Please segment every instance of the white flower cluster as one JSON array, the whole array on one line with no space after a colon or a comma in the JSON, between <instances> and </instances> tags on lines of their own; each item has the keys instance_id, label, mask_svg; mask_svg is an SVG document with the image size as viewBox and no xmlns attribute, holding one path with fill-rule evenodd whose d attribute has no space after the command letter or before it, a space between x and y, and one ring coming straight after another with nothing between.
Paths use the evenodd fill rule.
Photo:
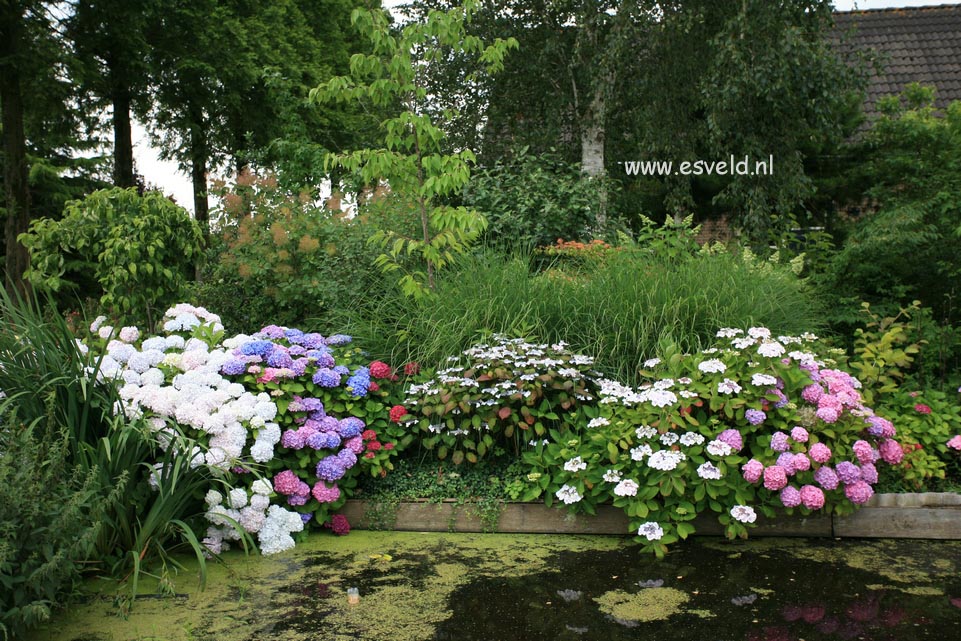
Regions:
<instances>
[{"instance_id":1,"label":"white flower cluster","mask_svg":"<svg viewBox=\"0 0 961 641\"><path fill-rule=\"evenodd\" d=\"M116 363L116 371L125 383L119 391L126 415L145 415L171 419L185 428L196 430L204 439L208 448L204 461L211 466L224 469L243 456L249 440L253 436L249 454L254 461L263 463L273 459L275 445L280 441L281 429L274 421L278 409L267 393L254 394L220 375L220 367L232 357L223 347L210 348L205 342L193 338L186 340L178 335L150 337L144 340L139 351L132 345L117 341L110 341L103 363ZM165 433L169 443L175 432L162 421L152 423L158 431ZM191 306L182 305L175 308L177 318L186 317ZM203 310L201 316L192 316L198 323L217 318Z\"/></svg>"},{"instance_id":2,"label":"white flower cluster","mask_svg":"<svg viewBox=\"0 0 961 641\"><path fill-rule=\"evenodd\" d=\"M229 490L226 497L217 490L210 489L204 499L207 505L206 519L212 524L207 531L207 535L202 542L209 554L219 554L229 549L229 541L240 540L242 530L250 534L256 534L261 532L266 522L272 488L268 481L257 479L252 485L250 495L245 488L234 488Z\"/></svg>"},{"instance_id":3,"label":"white flower cluster","mask_svg":"<svg viewBox=\"0 0 961 641\"><path fill-rule=\"evenodd\" d=\"M647 384L635 390L616 381L608 379L600 379L596 382L600 385L599 397L601 403L611 404L618 403L624 406L629 406L647 403L659 408L675 405L678 401L678 396L671 389L675 384L674 379L662 379L651 384Z\"/></svg>"},{"instance_id":4,"label":"white flower cluster","mask_svg":"<svg viewBox=\"0 0 961 641\"><path fill-rule=\"evenodd\" d=\"M638 536L644 536L650 541L655 541L660 539L664 536L664 531L658 523L654 522L646 522L639 527L638 532Z\"/></svg>"},{"instance_id":5,"label":"white flower cluster","mask_svg":"<svg viewBox=\"0 0 961 641\"><path fill-rule=\"evenodd\" d=\"M756 521L757 517L755 510L749 506L739 505L735 505L730 511L731 516L736 520L743 523L753 523Z\"/></svg>"},{"instance_id":6,"label":"white flower cluster","mask_svg":"<svg viewBox=\"0 0 961 641\"><path fill-rule=\"evenodd\" d=\"M555 496L564 503L569 505L578 502L583 498L579 493L576 488L565 484L560 489L555 492Z\"/></svg>"},{"instance_id":7,"label":"white flower cluster","mask_svg":"<svg viewBox=\"0 0 961 641\"><path fill-rule=\"evenodd\" d=\"M495 335L493 344L480 344L465 350L460 357L452 356L447 359L452 363L463 362L438 371L433 379L422 384L409 386L406 393L405 406L409 408L437 404L439 396L448 391L450 386L459 387L478 395L467 402L473 408L501 406L509 399L529 398L532 394L531 389L525 389L524 385L552 372L570 381L581 382L593 387L593 374L580 371L576 366L589 366L594 362L590 356L568 353L566 343L556 343L552 345L530 343L518 338L509 339L501 335ZM505 379L482 387L469 370L475 371L502 368L509 372ZM592 392L585 391L574 395L580 401L594 400ZM435 433L447 431L446 425L438 424ZM457 414L462 411L455 407L450 414ZM465 360L468 367L462 365Z\"/></svg>"},{"instance_id":8,"label":"white flower cluster","mask_svg":"<svg viewBox=\"0 0 961 641\"><path fill-rule=\"evenodd\" d=\"M686 459L686 455L680 451L666 450L660 450L655 452L648 457L647 465L652 468L663 471L670 471L676 469L679 464Z\"/></svg>"}]
</instances>

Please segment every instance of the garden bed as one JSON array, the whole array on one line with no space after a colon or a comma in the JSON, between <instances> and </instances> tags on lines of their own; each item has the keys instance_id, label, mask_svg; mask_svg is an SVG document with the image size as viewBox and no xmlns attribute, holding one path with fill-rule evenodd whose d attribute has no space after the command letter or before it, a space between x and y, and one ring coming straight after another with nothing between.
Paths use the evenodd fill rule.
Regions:
<instances>
[{"instance_id":1,"label":"garden bed","mask_svg":"<svg viewBox=\"0 0 961 641\"><path fill-rule=\"evenodd\" d=\"M356 529L390 529L402 531L438 531L472 532L494 531L506 533L624 534L629 531L628 518L621 509L606 505L599 506L596 515L575 515L537 503L507 503L502 506L495 526L489 515L482 514L475 504L452 501L439 502L431 501L399 502L396 507L376 505L360 500L349 500L341 511ZM862 508L853 514L841 517L828 515L786 516L770 519L760 516L750 536L801 536L810 537L961 539L961 493L918 493L914 494L877 494ZM694 521L698 534L712 536L723 535L723 528L712 515L703 515Z\"/></svg>"}]
</instances>

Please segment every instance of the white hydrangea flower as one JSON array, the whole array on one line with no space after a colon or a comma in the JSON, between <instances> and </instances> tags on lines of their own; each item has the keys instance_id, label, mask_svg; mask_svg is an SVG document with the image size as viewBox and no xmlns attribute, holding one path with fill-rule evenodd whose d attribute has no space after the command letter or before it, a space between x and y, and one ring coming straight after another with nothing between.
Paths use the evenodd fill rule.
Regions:
<instances>
[{"instance_id":1,"label":"white hydrangea flower","mask_svg":"<svg viewBox=\"0 0 961 641\"><path fill-rule=\"evenodd\" d=\"M628 479L620 481L614 489L614 494L618 496L636 496L639 487L636 481Z\"/></svg>"},{"instance_id":2,"label":"white hydrangea flower","mask_svg":"<svg viewBox=\"0 0 961 641\"><path fill-rule=\"evenodd\" d=\"M756 513L751 506L737 505L730 509L731 516L736 520L743 523L754 523L757 517Z\"/></svg>"},{"instance_id":3,"label":"white hydrangea flower","mask_svg":"<svg viewBox=\"0 0 961 641\"><path fill-rule=\"evenodd\" d=\"M273 490L271 483L264 479L257 479L252 483L251 490L255 494L269 497ZM251 497L251 503L254 501Z\"/></svg>"},{"instance_id":4,"label":"white hydrangea flower","mask_svg":"<svg viewBox=\"0 0 961 641\"><path fill-rule=\"evenodd\" d=\"M574 458L567 461L564 465L564 470L572 473L580 471L586 469L587 465L580 456Z\"/></svg>"},{"instance_id":5,"label":"white hydrangea flower","mask_svg":"<svg viewBox=\"0 0 961 641\"><path fill-rule=\"evenodd\" d=\"M611 483L618 483L621 479L621 472L617 470L608 469L602 477L604 481Z\"/></svg>"},{"instance_id":6,"label":"white hydrangea flower","mask_svg":"<svg viewBox=\"0 0 961 641\"><path fill-rule=\"evenodd\" d=\"M664 531L658 523L654 522L646 522L639 527L638 532L638 536L643 536L647 538L647 540L652 541L660 540L664 536Z\"/></svg>"},{"instance_id":7,"label":"white hydrangea flower","mask_svg":"<svg viewBox=\"0 0 961 641\"><path fill-rule=\"evenodd\" d=\"M578 502L583 498L574 487L565 484L554 494L557 498L566 504L572 504Z\"/></svg>"},{"instance_id":8,"label":"white hydrangea flower","mask_svg":"<svg viewBox=\"0 0 961 641\"><path fill-rule=\"evenodd\" d=\"M752 385L763 387L768 387L773 386L777 384L777 379L773 376L761 373L757 373L752 376Z\"/></svg>"},{"instance_id":9,"label":"white hydrangea flower","mask_svg":"<svg viewBox=\"0 0 961 641\"><path fill-rule=\"evenodd\" d=\"M649 444L642 444L630 450L631 459L635 461L642 461L645 456L649 456L654 452Z\"/></svg>"},{"instance_id":10,"label":"white hydrangea flower","mask_svg":"<svg viewBox=\"0 0 961 641\"><path fill-rule=\"evenodd\" d=\"M721 457L728 456L733 452L733 448L726 442L718 440L712 440L706 448L708 453L714 456Z\"/></svg>"},{"instance_id":11,"label":"white hydrangea flower","mask_svg":"<svg viewBox=\"0 0 961 641\"><path fill-rule=\"evenodd\" d=\"M700 445L704 442L705 438L701 434L689 431L685 433L681 436L679 440L681 445L688 446Z\"/></svg>"},{"instance_id":12,"label":"white hydrangea flower","mask_svg":"<svg viewBox=\"0 0 961 641\"><path fill-rule=\"evenodd\" d=\"M701 372L708 373L722 373L726 371L727 367L720 359L709 359L698 364L698 368Z\"/></svg>"},{"instance_id":13,"label":"white hydrangea flower","mask_svg":"<svg viewBox=\"0 0 961 641\"><path fill-rule=\"evenodd\" d=\"M657 365L661 363L661 359L655 357L644 361L643 366L645 368L653 368L657 366Z\"/></svg>"},{"instance_id":14,"label":"white hydrangea flower","mask_svg":"<svg viewBox=\"0 0 961 641\"><path fill-rule=\"evenodd\" d=\"M107 316L101 315L96 317L94 321L90 324L89 331L92 333L97 333L102 325L107 319Z\"/></svg>"},{"instance_id":15,"label":"white hydrangea flower","mask_svg":"<svg viewBox=\"0 0 961 641\"><path fill-rule=\"evenodd\" d=\"M735 328L721 328L716 334L716 338L733 338L743 333L743 330Z\"/></svg>"},{"instance_id":16,"label":"white hydrangea flower","mask_svg":"<svg viewBox=\"0 0 961 641\"><path fill-rule=\"evenodd\" d=\"M697 468L697 473L700 478L708 480L717 480L721 478L721 472L716 466L709 462L705 462Z\"/></svg>"},{"instance_id":17,"label":"white hydrangea flower","mask_svg":"<svg viewBox=\"0 0 961 641\"><path fill-rule=\"evenodd\" d=\"M681 451L660 450L655 452L648 458L647 463L649 467L663 471L670 471L676 469L679 464L687 458Z\"/></svg>"},{"instance_id":18,"label":"white hydrangea flower","mask_svg":"<svg viewBox=\"0 0 961 641\"><path fill-rule=\"evenodd\" d=\"M127 343L132 343L138 340L140 336L140 330L134 326L124 326L119 333L119 339Z\"/></svg>"},{"instance_id":19,"label":"white hydrangea flower","mask_svg":"<svg viewBox=\"0 0 961 641\"><path fill-rule=\"evenodd\" d=\"M593 419L588 423L587 428L594 428L599 427L606 426L610 425L610 421L606 418L602 417L598 417Z\"/></svg>"},{"instance_id":20,"label":"white hydrangea flower","mask_svg":"<svg viewBox=\"0 0 961 641\"><path fill-rule=\"evenodd\" d=\"M228 503L231 508L240 510L248 504L248 498L247 491L243 488L235 488L230 490L228 497Z\"/></svg>"},{"instance_id":21,"label":"white hydrangea flower","mask_svg":"<svg viewBox=\"0 0 961 641\"><path fill-rule=\"evenodd\" d=\"M664 445L669 447L673 445L679 441L679 437L676 433L672 432L667 432L660 435L660 442Z\"/></svg>"},{"instance_id":22,"label":"white hydrangea flower","mask_svg":"<svg viewBox=\"0 0 961 641\"><path fill-rule=\"evenodd\" d=\"M738 383L728 378L726 378L718 384L717 389L720 394L736 394L741 392L742 388Z\"/></svg>"},{"instance_id":23,"label":"white hydrangea flower","mask_svg":"<svg viewBox=\"0 0 961 641\"><path fill-rule=\"evenodd\" d=\"M770 341L766 341L759 346L757 351L759 355L771 358L778 357L786 353L785 347L778 342L772 340Z\"/></svg>"},{"instance_id":24,"label":"white hydrangea flower","mask_svg":"<svg viewBox=\"0 0 961 641\"><path fill-rule=\"evenodd\" d=\"M766 339L771 337L771 332L768 328L762 327L752 327L748 329L747 335L751 337L757 339Z\"/></svg>"},{"instance_id":25,"label":"white hydrangea flower","mask_svg":"<svg viewBox=\"0 0 961 641\"><path fill-rule=\"evenodd\" d=\"M650 426L646 425L642 425L635 430L636 437L643 440L651 439L657 436L657 430Z\"/></svg>"}]
</instances>

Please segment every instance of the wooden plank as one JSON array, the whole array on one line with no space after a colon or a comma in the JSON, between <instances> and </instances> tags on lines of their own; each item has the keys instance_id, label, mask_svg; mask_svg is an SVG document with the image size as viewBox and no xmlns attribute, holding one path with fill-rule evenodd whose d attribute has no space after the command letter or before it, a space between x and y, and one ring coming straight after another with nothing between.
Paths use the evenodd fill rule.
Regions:
<instances>
[{"instance_id":1,"label":"wooden plank","mask_svg":"<svg viewBox=\"0 0 961 641\"><path fill-rule=\"evenodd\" d=\"M841 537L932 539L961 539L961 508L949 507L934 508L930 507L909 508L905 507L890 508L880 507L865 507L851 515L835 518L835 535Z\"/></svg>"}]
</instances>

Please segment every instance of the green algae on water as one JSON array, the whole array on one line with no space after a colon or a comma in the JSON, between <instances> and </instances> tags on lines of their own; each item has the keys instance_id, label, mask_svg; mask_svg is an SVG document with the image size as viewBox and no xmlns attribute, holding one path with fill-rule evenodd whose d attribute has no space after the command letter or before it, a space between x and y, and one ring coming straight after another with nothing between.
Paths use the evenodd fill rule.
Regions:
<instances>
[{"instance_id":1,"label":"green algae on water","mask_svg":"<svg viewBox=\"0 0 961 641\"><path fill-rule=\"evenodd\" d=\"M598 603L601 610L617 619L641 622L647 622L665 619L682 611L680 607L689 601L689 595L675 588L657 587L644 589L637 593L630 593L620 590L609 591L594 599Z\"/></svg>"}]
</instances>

